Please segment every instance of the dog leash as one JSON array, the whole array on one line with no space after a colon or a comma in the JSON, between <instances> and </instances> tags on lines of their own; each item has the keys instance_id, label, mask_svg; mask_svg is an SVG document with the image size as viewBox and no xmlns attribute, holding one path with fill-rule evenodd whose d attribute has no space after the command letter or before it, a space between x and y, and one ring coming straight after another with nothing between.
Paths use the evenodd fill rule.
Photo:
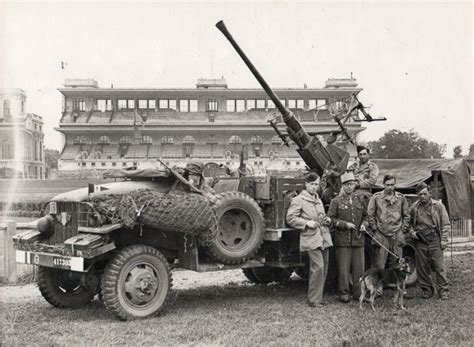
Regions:
<instances>
[{"instance_id":1,"label":"dog leash","mask_svg":"<svg viewBox=\"0 0 474 347\"><path fill-rule=\"evenodd\" d=\"M370 233L366 232L366 234L370 236L372 239L373 240L381 247L386 250L386 251L397 259L400 259L400 256L397 255L392 252L382 244L373 236Z\"/></svg>"}]
</instances>

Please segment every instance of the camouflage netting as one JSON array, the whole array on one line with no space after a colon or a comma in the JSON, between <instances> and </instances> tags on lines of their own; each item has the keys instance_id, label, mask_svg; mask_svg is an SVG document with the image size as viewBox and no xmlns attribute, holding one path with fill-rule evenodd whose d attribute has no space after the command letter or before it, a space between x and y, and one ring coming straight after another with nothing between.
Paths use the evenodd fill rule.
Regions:
<instances>
[{"instance_id":1,"label":"camouflage netting","mask_svg":"<svg viewBox=\"0 0 474 347\"><path fill-rule=\"evenodd\" d=\"M96 210L106 223L120 223L128 228L132 228L137 225L142 225L150 228L168 232L181 232L198 237L199 242L203 245L208 245L212 243L217 235L218 223L216 214L211 203L207 198L197 194L165 194L149 190L138 190L122 195L109 195L91 200L91 202Z\"/></svg>"}]
</instances>

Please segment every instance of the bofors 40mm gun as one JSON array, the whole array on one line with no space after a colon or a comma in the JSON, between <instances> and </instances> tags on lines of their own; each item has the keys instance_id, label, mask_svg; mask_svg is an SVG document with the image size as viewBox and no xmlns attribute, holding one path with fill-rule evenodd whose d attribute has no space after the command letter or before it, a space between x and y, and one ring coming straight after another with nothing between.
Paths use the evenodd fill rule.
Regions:
<instances>
[{"instance_id":1,"label":"bofors 40mm gun","mask_svg":"<svg viewBox=\"0 0 474 347\"><path fill-rule=\"evenodd\" d=\"M203 163L195 163L182 172L169 169L131 170L108 177L121 178L125 180L82 189L56 195L46 206L43 217L38 220L36 228L13 236L17 262L37 265L37 285L44 298L54 306L62 308L75 308L83 306L97 296L114 316L122 320L143 318L159 313L170 301L172 286L172 269L180 268L201 272L241 268L246 277L253 283L263 284L275 281L285 283L294 271L305 278L304 261L299 250L299 233L286 227L285 217L291 196L304 189L304 179L279 175L232 177L222 178L212 185L213 194L205 196L200 189L189 189L190 177L199 173ZM334 146L325 146L313 135L306 132L293 114L284 107L231 37L221 21L217 26L231 41L280 111L288 128L288 137L297 144L299 153L310 169L321 175L327 168L346 169L348 154Z\"/></svg>"}]
</instances>

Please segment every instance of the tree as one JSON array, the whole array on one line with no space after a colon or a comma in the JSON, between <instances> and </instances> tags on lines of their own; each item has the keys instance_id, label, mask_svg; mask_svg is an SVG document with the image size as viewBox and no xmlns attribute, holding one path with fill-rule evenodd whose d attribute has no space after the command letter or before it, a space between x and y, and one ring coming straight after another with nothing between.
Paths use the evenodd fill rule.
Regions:
<instances>
[{"instance_id":1,"label":"tree","mask_svg":"<svg viewBox=\"0 0 474 347\"><path fill-rule=\"evenodd\" d=\"M387 131L379 140L369 142L367 146L371 149L372 157L375 158L398 159L436 158L442 158L446 150L446 144L439 144L420 137L413 129L406 132L394 129Z\"/></svg>"},{"instance_id":2,"label":"tree","mask_svg":"<svg viewBox=\"0 0 474 347\"><path fill-rule=\"evenodd\" d=\"M462 147L459 145L458 145L454 147L453 152L453 158L463 158L462 151Z\"/></svg>"},{"instance_id":3,"label":"tree","mask_svg":"<svg viewBox=\"0 0 474 347\"><path fill-rule=\"evenodd\" d=\"M58 169L58 161L60 154L59 150L45 149L44 153L45 161L45 165L48 170L48 171L52 169Z\"/></svg>"}]
</instances>

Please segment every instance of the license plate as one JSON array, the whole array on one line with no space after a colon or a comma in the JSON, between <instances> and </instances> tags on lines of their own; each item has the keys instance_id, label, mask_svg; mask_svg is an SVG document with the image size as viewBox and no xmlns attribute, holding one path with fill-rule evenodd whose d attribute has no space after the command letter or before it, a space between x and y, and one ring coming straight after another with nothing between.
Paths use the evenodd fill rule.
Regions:
<instances>
[{"instance_id":1,"label":"license plate","mask_svg":"<svg viewBox=\"0 0 474 347\"><path fill-rule=\"evenodd\" d=\"M30 252L26 251L16 250L16 262L54 268L57 268L74 271L85 272L84 267L84 258L78 257L74 257L60 256L52 254L35 252Z\"/></svg>"}]
</instances>

